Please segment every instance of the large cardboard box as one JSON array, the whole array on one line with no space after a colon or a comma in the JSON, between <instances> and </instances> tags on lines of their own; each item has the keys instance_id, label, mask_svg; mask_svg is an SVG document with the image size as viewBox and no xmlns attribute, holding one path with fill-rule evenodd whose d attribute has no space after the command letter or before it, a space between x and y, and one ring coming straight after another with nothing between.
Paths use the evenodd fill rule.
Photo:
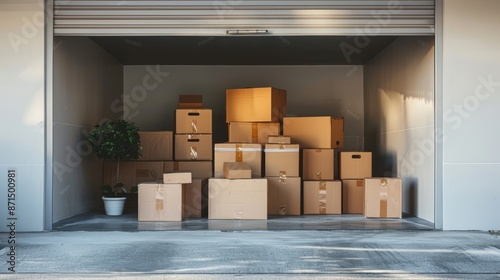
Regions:
<instances>
[{"instance_id":1,"label":"large cardboard box","mask_svg":"<svg viewBox=\"0 0 500 280\"><path fill-rule=\"evenodd\" d=\"M252 219L263 220L267 219L267 179L263 178L255 179L233 179L209 178L209 193L208 197L209 201L208 206L209 208L208 219Z\"/></svg>"},{"instance_id":2,"label":"large cardboard box","mask_svg":"<svg viewBox=\"0 0 500 280\"><path fill-rule=\"evenodd\" d=\"M260 88L250 88L228 89L226 91L226 123L237 122L280 122L286 114L287 96L286 91L270 87L264 87Z\"/></svg>"},{"instance_id":3,"label":"large cardboard box","mask_svg":"<svg viewBox=\"0 0 500 280\"><path fill-rule=\"evenodd\" d=\"M163 183L166 184L190 184L192 181L192 177L191 172L172 172L170 173L164 173L163 176Z\"/></svg>"},{"instance_id":4,"label":"large cardboard box","mask_svg":"<svg viewBox=\"0 0 500 280\"><path fill-rule=\"evenodd\" d=\"M131 186L137 186L140 182L163 181L163 162L159 161L125 161L120 163L120 176L119 181L124 184L129 192ZM103 183L112 186L116 184L116 161L105 161L103 165Z\"/></svg>"},{"instance_id":5,"label":"large cardboard box","mask_svg":"<svg viewBox=\"0 0 500 280\"><path fill-rule=\"evenodd\" d=\"M267 143L269 135L275 135L280 133L280 123L239 123L233 122L228 124L229 142L236 143L258 143L263 144Z\"/></svg>"},{"instance_id":6,"label":"large cardboard box","mask_svg":"<svg viewBox=\"0 0 500 280\"><path fill-rule=\"evenodd\" d=\"M252 177L251 174L251 170L247 163L243 162L224 162L223 166L224 172L224 178L231 179L249 179Z\"/></svg>"},{"instance_id":7,"label":"large cardboard box","mask_svg":"<svg viewBox=\"0 0 500 280\"><path fill-rule=\"evenodd\" d=\"M216 143L214 150L214 177L218 178L223 177L223 166L224 162L246 162L252 170L252 178L258 178L262 177L262 144L236 143Z\"/></svg>"},{"instance_id":8,"label":"large cardboard box","mask_svg":"<svg viewBox=\"0 0 500 280\"><path fill-rule=\"evenodd\" d=\"M202 108L202 95L179 95L179 99L178 106L179 109L198 109Z\"/></svg>"},{"instance_id":9,"label":"large cardboard box","mask_svg":"<svg viewBox=\"0 0 500 280\"><path fill-rule=\"evenodd\" d=\"M303 149L303 173L302 175L304 180L322 180L326 181L334 179L334 149Z\"/></svg>"},{"instance_id":10,"label":"large cardboard box","mask_svg":"<svg viewBox=\"0 0 500 280\"><path fill-rule=\"evenodd\" d=\"M399 178L364 178L365 184L364 216L368 218L402 218L402 180Z\"/></svg>"},{"instance_id":11,"label":"large cardboard box","mask_svg":"<svg viewBox=\"0 0 500 280\"><path fill-rule=\"evenodd\" d=\"M340 169L340 179L360 179L372 177L372 152L340 152L340 163L339 161Z\"/></svg>"},{"instance_id":12,"label":"large cardboard box","mask_svg":"<svg viewBox=\"0 0 500 280\"><path fill-rule=\"evenodd\" d=\"M164 173L176 172L181 171L188 171L192 173L192 178L202 179L205 178L209 178L213 176L213 161L168 161L164 163Z\"/></svg>"},{"instance_id":13,"label":"large cardboard box","mask_svg":"<svg viewBox=\"0 0 500 280\"><path fill-rule=\"evenodd\" d=\"M181 221L184 219L183 200L183 188L182 184L172 184L150 183L141 183L138 187L138 222L159 221Z\"/></svg>"},{"instance_id":14,"label":"large cardboard box","mask_svg":"<svg viewBox=\"0 0 500 280\"><path fill-rule=\"evenodd\" d=\"M299 177L299 162L300 152L298 144L266 144L264 149L265 159L265 176L268 177Z\"/></svg>"},{"instance_id":15,"label":"large cardboard box","mask_svg":"<svg viewBox=\"0 0 500 280\"><path fill-rule=\"evenodd\" d=\"M282 135L270 135L269 134L267 143L272 144L291 144L291 138L290 136Z\"/></svg>"},{"instance_id":16,"label":"large cardboard box","mask_svg":"<svg viewBox=\"0 0 500 280\"><path fill-rule=\"evenodd\" d=\"M175 128L176 134L212 134L212 109L176 109L176 126Z\"/></svg>"},{"instance_id":17,"label":"large cardboard box","mask_svg":"<svg viewBox=\"0 0 500 280\"><path fill-rule=\"evenodd\" d=\"M300 144L301 148L322 148L326 149L335 148L344 148L344 118L333 118L329 116L319 116L317 117L285 117L283 120L283 134L291 137L293 142Z\"/></svg>"},{"instance_id":18,"label":"large cardboard box","mask_svg":"<svg viewBox=\"0 0 500 280\"><path fill-rule=\"evenodd\" d=\"M207 198L208 190L208 179L193 179L191 184L183 184L184 192L184 205L183 203L184 210L184 214L185 218L193 218L208 217L208 196Z\"/></svg>"},{"instance_id":19,"label":"large cardboard box","mask_svg":"<svg viewBox=\"0 0 500 280\"><path fill-rule=\"evenodd\" d=\"M175 137L175 160L212 160L212 134L176 134Z\"/></svg>"},{"instance_id":20,"label":"large cardboard box","mask_svg":"<svg viewBox=\"0 0 500 280\"><path fill-rule=\"evenodd\" d=\"M304 187L303 191L304 199L304 214L341 214L342 210L341 204L342 202L342 190L340 181L304 181Z\"/></svg>"},{"instance_id":21,"label":"large cardboard box","mask_svg":"<svg viewBox=\"0 0 500 280\"><path fill-rule=\"evenodd\" d=\"M268 215L301 215L301 177L287 177L286 179L278 177L267 177L268 181Z\"/></svg>"},{"instance_id":22,"label":"large cardboard box","mask_svg":"<svg viewBox=\"0 0 500 280\"><path fill-rule=\"evenodd\" d=\"M141 138L141 148L142 146L141 156L139 160L172 160L173 154L173 135L172 131L138 131Z\"/></svg>"},{"instance_id":23,"label":"large cardboard box","mask_svg":"<svg viewBox=\"0 0 500 280\"><path fill-rule=\"evenodd\" d=\"M346 179L342 181L342 214L364 214L364 200L365 188L363 179Z\"/></svg>"}]
</instances>

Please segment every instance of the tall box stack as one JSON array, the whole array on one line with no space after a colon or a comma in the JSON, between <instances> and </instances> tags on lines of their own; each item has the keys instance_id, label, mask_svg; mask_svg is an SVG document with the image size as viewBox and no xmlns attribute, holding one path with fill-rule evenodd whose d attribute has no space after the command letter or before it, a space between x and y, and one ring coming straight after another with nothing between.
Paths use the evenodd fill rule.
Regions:
<instances>
[{"instance_id":1,"label":"tall box stack","mask_svg":"<svg viewBox=\"0 0 500 280\"><path fill-rule=\"evenodd\" d=\"M265 176L268 180L268 215L301 215L301 179L299 173L299 158L300 152L298 144L288 144L272 141L277 137L271 136L268 142L265 146L264 152L265 156ZM291 143L289 136L284 142Z\"/></svg>"},{"instance_id":2,"label":"tall box stack","mask_svg":"<svg viewBox=\"0 0 500 280\"><path fill-rule=\"evenodd\" d=\"M363 214L365 207L365 183L364 179L367 178L372 177L372 152L340 152L340 158L339 162L340 166L340 177L342 181L342 213L347 214Z\"/></svg>"}]
</instances>

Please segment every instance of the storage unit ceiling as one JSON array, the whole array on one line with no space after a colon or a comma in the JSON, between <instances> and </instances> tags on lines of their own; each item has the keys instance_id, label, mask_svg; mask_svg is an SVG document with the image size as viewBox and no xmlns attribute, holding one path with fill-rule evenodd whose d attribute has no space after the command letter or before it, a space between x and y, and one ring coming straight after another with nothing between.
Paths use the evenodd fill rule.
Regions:
<instances>
[{"instance_id":1,"label":"storage unit ceiling","mask_svg":"<svg viewBox=\"0 0 500 280\"><path fill-rule=\"evenodd\" d=\"M113 0L109 1L93 0L80 1L56 0L54 4L54 35L59 36L224 36L232 32L249 30L261 34L280 36L303 36L366 35L371 36L394 35L434 35L435 9L434 0L420 1L405 0L395 1L360 0L344 1L337 0L323 1L288 1L282 0L268 1L264 0L250 1L235 0L227 1L204 0L198 1L167 1L161 0L151 1Z\"/></svg>"}]
</instances>

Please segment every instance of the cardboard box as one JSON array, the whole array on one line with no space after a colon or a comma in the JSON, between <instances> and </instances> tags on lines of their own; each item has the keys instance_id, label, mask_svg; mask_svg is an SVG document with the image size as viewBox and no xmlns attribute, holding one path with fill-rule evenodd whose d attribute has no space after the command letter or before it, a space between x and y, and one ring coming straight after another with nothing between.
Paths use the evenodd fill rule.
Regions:
<instances>
[{"instance_id":1,"label":"cardboard box","mask_svg":"<svg viewBox=\"0 0 500 280\"><path fill-rule=\"evenodd\" d=\"M247 163L243 162L224 162L223 164L224 174L224 178L231 179L250 179L251 177L251 170Z\"/></svg>"},{"instance_id":2,"label":"cardboard box","mask_svg":"<svg viewBox=\"0 0 500 280\"><path fill-rule=\"evenodd\" d=\"M267 143L272 144L291 144L291 138L290 136L280 135L269 135L268 138Z\"/></svg>"},{"instance_id":3,"label":"cardboard box","mask_svg":"<svg viewBox=\"0 0 500 280\"><path fill-rule=\"evenodd\" d=\"M166 184L190 184L192 181L192 177L191 172L173 172L171 173L164 173L163 176L163 183Z\"/></svg>"},{"instance_id":4,"label":"cardboard box","mask_svg":"<svg viewBox=\"0 0 500 280\"><path fill-rule=\"evenodd\" d=\"M321 148L325 149L336 148L344 148L344 118L332 118L329 116L320 116L318 117L285 117L283 120L283 134L291 137L294 143L300 144L301 148Z\"/></svg>"},{"instance_id":5,"label":"cardboard box","mask_svg":"<svg viewBox=\"0 0 500 280\"><path fill-rule=\"evenodd\" d=\"M219 143L215 144L214 153L214 177L218 178L223 177L223 166L224 162L246 162L252 171L252 178L258 178L262 177L262 144L252 144L244 143L240 144L236 143Z\"/></svg>"},{"instance_id":6,"label":"cardboard box","mask_svg":"<svg viewBox=\"0 0 500 280\"><path fill-rule=\"evenodd\" d=\"M263 178L255 179L233 179L209 178L209 193L208 197L209 201L208 206L209 208L208 219L248 219L267 220L267 179Z\"/></svg>"},{"instance_id":7,"label":"cardboard box","mask_svg":"<svg viewBox=\"0 0 500 280\"><path fill-rule=\"evenodd\" d=\"M340 152L340 163L339 161L340 169L340 179L360 179L372 177L372 152Z\"/></svg>"},{"instance_id":8,"label":"cardboard box","mask_svg":"<svg viewBox=\"0 0 500 280\"><path fill-rule=\"evenodd\" d=\"M268 181L268 215L301 215L301 177L288 177L285 179L278 177L267 177Z\"/></svg>"},{"instance_id":9,"label":"cardboard box","mask_svg":"<svg viewBox=\"0 0 500 280\"><path fill-rule=\"evenodd\" d=\"M324 180L326 181L334 179L334 149L303 149L303 172L302 176L304 180Z\"/></svg>"},{"instance_id":10,"label":"cardboard box","mask_svg":"<svg viewBox=\"0 0 500 280\"><path fill-rule=\"evenodd\" d=\"M284 116L286 116L287 95L285 90L278 89L270 87L264 87L260 88L251 88L229 89L226 90L226 123L237 122L280 122Z\"/></svg>"},{"instance_id":11,"label":"cardboard box","mask_svg":"<svg viewBox=\"0 0 500 280\"><path fill-rule=\"evenodd\" d=\"M348 179L346 180L342 180L342 214L364 214L364 200L365 188L363 179Z\"/></svg>"},{"instance_id":12,"label":"cardboard box","mask_svg":"<svg viewBox=\"0 0 500 280\"><path fill-rule=\"evenodd\" d=\"M194 135L177 134L175 137L175 160L212 160L212 134L200 134Z\"/></svg>"},{"instance_id":13,"label":"cardboard box","mask_svg":"<svg viewBox=\"0 0 500 280\"><path fill-rule=\"evenodd\" d=\"M178 106L179 109L199 109L203 107L202 103L202 95L179 95L179 99Z\"/></svg>"},{"instance_id":14,"label":"cardboard box","mask_svg":"<svg viewBox=\"0 0 500 280\"><path fill-rule=\"evenodd\" d=\"M157 221L181 221L184 219L183 202L183 188L182 184L172 184L150 183L141 183L138 187L138 222Z\"/></svg>"},{"instance_id":15,"label":"cardboard box","mask_svg":"<svg viewBox=\"0 0 500 280\"><path fill-rule=\"evenodd\" d=\"M175 117L176 125L175 130L177 134L212 134L212 109L177 109L176 112L176 119Z\"/></svg>"},{"instance_id":16,"label":"cardboard box","mask_svg":"<svg viewBox=\"0 0 500 280\"><path fill-rule=\"evenodd\" d=\"M270 135L280 134L280 123L237 123L233 122L228 124L229 142L236 143L258 143L263 144L267 143L268 137Z\"/></svg>"},{"instance_id":17,"label":"cardboard box","mask_svg":"<svg viewBox=\"0 0 500 280\"><path fill-rule=\"evenodd\" d=\"M299 162L300 152L298 144L266 144L264 149L265 159L265 177L299 177Z\"/></svg>"},{"instance_id":18,"label":"cardboard box","mask_svg":"<svg viewBox=\"0 0 500 280\"><path fill-rule=\"evenodd\" d=\"M131 186L137 186L140 182L162 181L163 171L163 162L159 161L125 161L120 163L120 176L119 181L124 184L128 192ZM116 183L116 161L105 161L103 164L103 184L107 184L113 187Z\"/></svg>"},{"instance_id":19,"label":"cardboard box","mask_svg":"<svg viewBox=\"0 0 500 280\"><path fill-rule=\"evenodd\" d=\"M207 198L208 190L208 179L193 179L191 184L183 184L184 192L184 205L183 203L184 210L184 214L185 218L199 218L208 216L208 196Z\"/></svg>"},{"instance_id":20,"label":"cardboard box","mask_svg":"<svg viewBox=\"0 0 500 280\"><path fill-rule=\"evenodd\" d=\"M192 178L200 179L209 178L213 176L213 168L212 161L168 161L164 163L164 173L183 171L188 171L192 173Z\"/></svg>"},{"instance_id":21,"label":"cardboard box","mask_svg":"<svg viewBox=\"0 0 500 280\"><path fill-rule=\"evenodd\" d=\"M172 154L173 146L173 135L172 131L146 131L138 131L141 138L141 148L142 146L141 156L139 160L172 160L173 152Z\"/></svg>"},{"instance_id":22,"label":"cardboard box","mask_svg":"<svg viewBox=\"0 0 500 280\"><path fill-rule=\"evenodd\" d=\"M402 218L402 179L398 178L364 178L365 188L364 211L364 216L368 218Z\"/></svg>"},{"instance_id":23,"label":"cardboard box","mask_svg":"<svg viewBox=\"0 0 500 280\"><path fill-rule=\"evenodd\" d=\"M304 187L303 191L304 199L304 214L341 214L342 210L341 204L342 202L342 190L340 181L304 181Z\"/></svg>"}]
</instances>

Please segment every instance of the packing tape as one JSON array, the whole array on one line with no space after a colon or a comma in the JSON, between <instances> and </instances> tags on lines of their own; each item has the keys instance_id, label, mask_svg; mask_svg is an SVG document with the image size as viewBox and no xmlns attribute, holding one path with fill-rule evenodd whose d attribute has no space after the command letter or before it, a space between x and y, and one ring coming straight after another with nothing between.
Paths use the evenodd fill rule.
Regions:
<instances>
[{"instance_id":1,"label":"packing tape","mask_svg":"<svg viewBox=\"0 0 500 280\"><path fill-rule=\"evenodd\" d=\"M190 147L190 156L192 160L196 160L198 157L197 147L191 146Z\"/></svg>"},{"instance_id":2,"label":"packing tape","mask_svg":"<svg viewBox=\"0 0 500 280\"><path fill-rule=\"evenodd\" d=\"M286 184L287 174L286 176L286 171L279 171L279 183L281 183Z\"/></svg>"},{"instance_id":3,"label":"packing tape","mask_svg":"<svg viewBox=\"0 0 500 280\"><path fill-rule=\"evenodd\" d=\"M388 207L388 202L387 204L388 196L388 190L387 179L381 179L380 188L380 216L381 218L385 218L387 217Z\"/></svg>"},{"instance_id":4,"label":"packing tape","mask_svg":"<svg viewBox=\"0 0 500 280\"><path fill-rule=\"evenodd\" d=\"M284 215L283 216L287 214L287 205L281 205L279 206L279 210L278 214L280 215Z\"/></svg>"},{"instance_id":5,"label":"packing tape","mask_svg":"<svg viewBox=\"0 0 500 280\"><path fill-rule=\"evenodd\" d=\"M192 133L198 133L197 124L197 120L193 120L195 119L191 120L191 127Z\"/></svg>"},{"instance_id":6,"label":"packing tape","mask_svg":"<svg viewBox=\"0 0 500 280\"><path fill-rule=\"evenodd\" d=\"M316 170L315 175L316 180L321 180L322 174L322 172L321 171L317 171Z\"/></svg>"},{"instance_id":7,"label":"packing tape","mask_svg":"<svg viewBox=\"0 0 500 280\"><path fill-rule=\"evenodd\" d=\"M258 131L259 133L258 123L252 123L252 143L257 143L259 142L258 135L259 137Z\"/></svg>"},{"instance_id":8,"label":"packing tape","mask_svg":"<svg viewBox=\"0 0 500 280\"><path fill-rule=\"evenodd\" d=\"M235 155L235 161L238 162L243 162L243 157L242 144L236 144Z\"/></svg>"},{"instance_id":9,"label":"packing tape","mask_svg":"<svg viewBox=\"0 0 500 280\"><path fill-rule=\"evenodd\" d=\"M178 161L174 161L173 164L173 171L179 171L179 162Z\"/></svg>"},{"instance_id":10,"label":"packing tape","mask_svg":"<svg viewBox=\"0 0 500 280\"><path fill-rule=\"evenodd\" d=\"M155 206L156 214L157 218L161 218L162 214L163 216L164 204L164 194L160 184L157 184L157 187L155 197Z\"/></svg>"},{"instance_id":11,"label":"packing tape","mask_svg":"<svg viewBox=\"0 0 500 280\"><path fill-rule=\"evenodd\" d=\"M327 195L326 186L326 182L319 182L319 214L326 214Z\"/></svg>"}]
</instances>

